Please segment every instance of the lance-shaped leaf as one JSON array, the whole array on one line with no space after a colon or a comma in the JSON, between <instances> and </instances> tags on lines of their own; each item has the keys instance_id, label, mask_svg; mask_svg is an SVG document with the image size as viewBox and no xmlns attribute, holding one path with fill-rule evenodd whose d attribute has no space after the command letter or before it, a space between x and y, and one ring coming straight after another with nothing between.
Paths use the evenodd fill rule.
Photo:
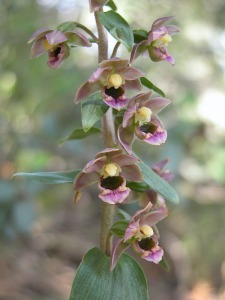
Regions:
<instances>
[{"instance_id":1,"label":"lance-shaped leaf","mask_svg":"<svg viewBox=\"0 0 225 300\"><path fill-rule=\"evenodd\" d=\"M117 13L113 11L109 11L104 13L102 12L98 13L98 16L101 23L114 38L123 44L124 44L128 51L131 51L134 43L134 39L132 30L127 22L122 16Z\"/></svg>"},{"instance_id":2,"label":"lance-shaped leaf","mask_svg":"<svg viewBox=\"0 0 225 300\"><path fill-rule=\"evenodd\" d=\"M148 293L146 279L144 274L141 268L137 262L127 254L123 254L120 258L116 266L112 272L110 270L110 258L103 253L97 248L93 248L85 255L77 271L72 287L70 298L70 300L104 300L108 299L113 300L132 300L148 300Z\"/></svg>"},{"instance_id":3,"label":"lance-shaped leaf","mask_svg":"<svg viewBox=\"0 0 225 300\"><path fill-rule=\"evenodd\" d=\"M174 203L179 203L179 199L177 194L175 190L163 179L158 175L142 161L139 163L139 167L140 167L143 174L144 180L144 182L148 184L150 188L164 197L165 199Z\"/></svg>"},{"instance_id":4,"label":"lance-shaped leaf","mask_svg":"<svg viewBox=\"0 0 225 300\"><path fill-rule=\"evenodd\" d=\"M82 102L81 114L82 120L82 124L84 132L86 132L90 130L97 121L101 119L102 116L106 113L109 108L109 106L103 102L102 97L100 92L98 92L88 97L86 101Z\"/></svg>"},{"instance_id":5,"label":"lance-shaped leaf","mask_svg":"<svg viewBox=\"0 0 225 300\"><path fill-rule=\"evenodd\" d=\"M170 270L170 266L168 262L165 257L166 256L163 256L161 262L160 260L159 265L167 272L171 271Z\"/></svg>"},{"instance_id":6,"label":"lance-shaped leaf","mask_svg":"<svg viewBox=\"0 0 225 300\"><path fill-rule=\"evenodd\" d=\"M23 177L41 182L41 183L50 184L58 184L69 183L73 183L75 178L81 170L72 170L74 171L64 172L46 172L26 173L18 173L14 174L12 178L17 177Z\"/></svg>"},{"instance_id":7,"label":"lance-shaped leaf","mask_svg":"<svg viewBox=\"0 0 225 300\"><path fill-rule=\"evenodd\" d=\"M160 89L157 87L150 81L146 78L145 77L141 77L140 79L142 84L146 87L152 90L162 96L165 97L165 93Z\"/></svg>"},{"instance_id":8,"label":"lance-shaped leaf","mask_svg":"<svg viewBox=\"0 0 225 300\"><path fill-rule=\"evenodd\" d=\"M87 132L85 132L82 128L76 129L69 135L66 137L60 140L59 143L60 144L64 143L66 141L70 140L74 140L83 139L92 135L95 135L101 132L102 131L98 128L93 127Z\"/></svg>"}]
</instances>

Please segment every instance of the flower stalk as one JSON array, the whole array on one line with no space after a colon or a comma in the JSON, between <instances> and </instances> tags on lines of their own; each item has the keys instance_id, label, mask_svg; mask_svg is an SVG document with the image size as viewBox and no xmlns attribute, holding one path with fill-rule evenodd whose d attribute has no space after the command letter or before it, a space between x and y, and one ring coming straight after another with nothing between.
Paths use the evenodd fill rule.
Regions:
<instances>
[{"instance_id":1,"label":"flower stalk","mask_svg":"<svg viewBox=\"0 0 225 300\"><path fill-rule=\"evenodd\" d=\"M110 229L113 223L113 219L115 210L115 206L105 202L102 202L101 218L100 231L100 248L106 255L110 256L112 245L112 238L108 236L110 236ZM103 138L104 138L105 147L112 148L110 147L115 147L115 130L112 111L112 108L109 108L106 114L103 116L102 121ZM105 31L98 18L98 12L94 13L98 34L98 59L99 63L103 61L108 59L108 40ZM99 12L104 10L100 7Z\"/></svg>"}]
</instances>

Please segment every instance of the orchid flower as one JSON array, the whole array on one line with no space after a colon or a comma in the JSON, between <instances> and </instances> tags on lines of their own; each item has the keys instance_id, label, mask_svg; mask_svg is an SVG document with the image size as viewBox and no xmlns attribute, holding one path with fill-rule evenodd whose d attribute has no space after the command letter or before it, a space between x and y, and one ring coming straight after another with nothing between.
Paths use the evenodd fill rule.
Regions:
<instances>
[{"instance_id":1,"label":"orchid flower","mask_svg":"<svg viewBox=\"0 0 225 300\"><path fill-rule=\"evenodd\" d=\"M33 43L31 50L31 58L37 57L46 52L48 53L48 63L47 63L50 68L59 68L64 60L68 57L70 53L70 49L69 45L76 46L90 47L92 45L89 41L84 35L77 31L70 31L62 32L58 30L52 30L43 28L37 31L32 35L28 42L29 43Z\"/></svg>"},{"instance_id":2,"label":"orchid flower","mask_svg":"<svg viewBox=\"0 0 225 300\"><path fill-rule=\"evenodd\" d=\"M108 105L118 110L126 107L130 99L130 98L126 96L126 90L140 90L142 87L139 78L145 75L141 71L128 65L128 60L124 59L113 58L109 60L105 60L99 64L99 68L92 74L88 81L85 82L79 89L75 98L75 102L77 103L84 99L88 96L98 91L102 91L103 101Z\"/></svg>"},{"instance_id":3,"label":"orchid flower","mask_svg":"<svg viewBox=\"0 0 225 300\"><path fill-rule=\"evenodd\" d=\"M164 128L163 124L158 117L157 114L171 102L170 100L162 97L157 97L151 98L151 92L146 93L142 93L138 95L131 99L125 112L123 118L123 123L119 126L118 131L118 137L121 144L124 149L130 154L132 153L131 146L135 138L136 138L150 144L155 145L159 145L165 142L167 137L167 133Z\"/></svg>"},{"instance_id":4,"label":"orchid flower","mask_svg":"<svg viewBox=\"0 0 225 300\"><path fill-rule=\"evenodd\" d=\"M115 242L112 250L111 259L111 271L114 268L121 254L132 244L134 251L140 255L144 259L155 263L159 263L162 258L164 253L163 249L159 245L159 238L157 233L154 228L155 224L157 223L166 217L168 213L167 209L159 209L154 211L150 211L152 206L153 205L149 202L145 208L140 210L136 212L130 220L129 224L125 231L124 237Z\"/></svg>"},{"instance_id":5,"label":"orchid flower","mask_svg":"<svg viewBox=\"0 0 225 300\"><path fill-rule=\"evenodd\" d=\"M172 35L179 32L179 28L173 25L163 25L173 17L164 17L156 20L152 25L151 29L148 34L148 38L143 40L139 43L134 46L131 55L131 62L143 53L148 52L149 56L152 61L156 62L164 60L168 61L170 64L175 65L175 59L171 56L166 48L172 40Z\"/></svg>"},{"instance_id":6,"label":"orchid flower","mask_svg":"<svg viewBox=\"0 0 225 300\"><path fill-rule=\"evenodd\" d=\"M143 180L141 172L138 166L135 164L139 162L138 158L126 154L122 154L122 150L113 148L107 148L97 154L94 160L91 160L77 176L74 183L74 190L79 191L97 182L100 190L99 198L103 201L112 204L122 203L128 196L131 190L126 186L126 180L139 182Z\"/></svg>"}]
</instances>

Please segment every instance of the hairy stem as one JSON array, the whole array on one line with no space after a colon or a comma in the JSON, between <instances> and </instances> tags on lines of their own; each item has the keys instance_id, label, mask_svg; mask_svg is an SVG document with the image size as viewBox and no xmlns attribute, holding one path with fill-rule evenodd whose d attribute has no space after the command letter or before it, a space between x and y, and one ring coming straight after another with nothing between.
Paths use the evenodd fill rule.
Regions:
<instances>
[{"instance_id":1,"label":"hairy stem","mask_svg":"<svg viewBox=\"0 0 225 300\"><path fill-rule=\"evenodd\" d=\"M101 224L100 227L100 248L105 254L110 255L111 251L112 244L112 240L109 236L109 232L111 227L113 223L113 219L115 208L115 206L107 203L102 202ZM103 117L102 122L103 134L105 146L107 148L115 147L115 129L113 117L111 107ZM105 31L98 18L98 12L95 12L95 17L98 33L98 58L99 62L101 62L108 59L108 40ZM98 10L102 12L102 9Z\"/></svg>"}]
</instances>

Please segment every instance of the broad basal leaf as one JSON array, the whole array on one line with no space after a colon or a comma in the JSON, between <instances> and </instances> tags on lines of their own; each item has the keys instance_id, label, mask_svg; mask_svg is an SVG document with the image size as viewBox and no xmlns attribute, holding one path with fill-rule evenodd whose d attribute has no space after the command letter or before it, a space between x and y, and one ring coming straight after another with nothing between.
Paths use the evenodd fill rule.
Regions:
<instances>
[{"instance_id":1,"label":"broad basal leaf","mask_svg":"<svg viewBox=\"0 0 225 300\"><path fill-rule=\"evenodd\" d=\"M68 136L60 140L59 143L60 144L64 143L66 141L70 140L74 140L83 139L92 135L94 135L99 133L102 131L98 128L96 128L92 127L88 132L85 132L82 128L76 129Z\"/></svg>"},{"instance_id":2,"label":"broad basal leaf","mask_svg":"<svg viewBox=\"0 0 225 300\"><path fill-rule=\"evenodd\" d=\"M109 108L109 106L104 103L102 99L101 92L98 92L88 97L87 100L82 102L81 113L83 130L86 132L92 128L95 123L99 120L100 120L102 116L106 113Z\"/></svg>"},{"instance_id":3,"label":"broad basal leaf","mask_svg":"<svg viewBox=\"0 0 225 300\"><path fill-rule=\"evenodd\" d=\"M146 279L142 270L138 263L131 257L125 254L121 256L116 266L112 272L110 272L110 258L103 253L97 248L93 248L85 255L77 271L72 287L70 298L70 300L148 300L148 293Z\"/></svg>"},{"instance_id":4,"label":"broad basal leaf","mask_svg":"<svg viewBox=\"0 0 225 300\"><path fill-rule=\"evenodd\" d=\"M164 180L150 168L142 161L139 164L140 167L143 174L144 180L144 182L148 184L150 188L161 195L167 200L175 203L179 203L179 199L177 194L175 190Z\"/></svg>"},{"instance_id":5,"label":"broad basal leaf","mask_svg":"<svg viewBox=\"0 0 225 300\"><path fill-rule=\"evenodd\" d=\"M148 88L152 90L157 93L163 97L165 97L165 95L163 91L157 87L150 81L146 78L145 77L141 77L140 79L142 84Z\"/></svg>"},{"instance_id":6,"label":"broad basal leaf","mask_svg":"<svg viewBox=\"0 0 225 300\"><path fill-rule=\"evenodd\" d=\"M69 183L73 183L75 178L81 170L73 170L75 171L65 172L46 172L26 173L17 173L13 175L13 179L15 177L23 177L41 182L41 183L50 184L58 184Z\"/></svg>"},{"instance_id":7,"label":"broad basal leaf","mask_svg":"<svg viewBox=\"0 0 225 300\"><path fill-rule=\"evenodd\" d=\"M101 23L113 37L123 44L125 45L129 52L130 50L131 52L134 43L134 39L132 30L127 22L122 16L117 13L113 11L110 11L106 12L102 12L98 13L98 16Z\"/></svg>"}]
</instances>

